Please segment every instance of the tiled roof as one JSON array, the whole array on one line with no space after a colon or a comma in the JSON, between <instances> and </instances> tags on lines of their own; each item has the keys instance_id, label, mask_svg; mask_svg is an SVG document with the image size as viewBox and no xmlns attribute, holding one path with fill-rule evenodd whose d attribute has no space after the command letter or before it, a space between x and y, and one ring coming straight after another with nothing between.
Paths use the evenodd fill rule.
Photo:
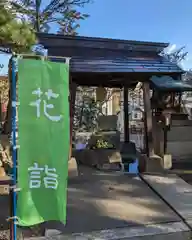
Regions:
<instances>
[{"instance_id":1,"label":"tiled roof","mask_svg":"<svg viewBox=\"0 0 192 240\"><path fill-rule=\"evenodd\" d=\"M72 57L70 63L70 68L71 72L84 72L107 73L126 73L137 72L164 73L162 72L171 73L182 73L183 71L177 64L173 63L166 59L157 55L153 57L138 57L140 56L130 57L126 56L126 52L117 52L114 54L104 54L100 56L95 56L91 54L77 55L74 50L74 54L75 55L71 54ZM66 56L71 56L68 54L66 50ZM48 54L51 55L51 48ZM53 58L54 61L60 61L58 60Z\"/></svg>"},{"instance_id":2,"label":"tiled roof","mask_svg":"<svg viewBox=\"0 0 192 240\"><path fill-rule=\"evenodd\" d=\"M98 38L82 37L67 37L62 35L50 34L39 34L39 41L48 51L48 55L68 57L71 57L70 66L70 71L73 73L132 73L136 72L145 73L177 73L179 74L184 72L176 63L173 63L158 54L169 44L165 43L160 43L146 42L119 40ZM55 61L62 61L55 58L51 58Z\"/></svg>"},{"instance_id":3,"label":"tiled roof","mask_svg":"<svg viewBox=\"0 0 192 240\"><path fill-rule=\"evenodd\" d=\"M166 91L192 91L192 85L184 82L180 80L174 79L172 77L168 76L156 77L158 76L153 76L151 79L152 84L157 88Z\"/></svg>"},{"instance_id":4,"label":"tiled roof","mask_svg":"<svg viewBox=\"0 0 192 240\"><path fill-rule=\"evenodd\" d=\"M123 72L127 73L130 72L155 72L153 73L160 72L182 72L182 70L175 64L169 62L169 61L161 59L152 59L128 58L110 59L105 59L105 60L101 58L90 59L86 59L78 57L73 57L71 60L71 72L118 72L116 73Z\"/></svg>"},{"instance_id":5,"label":"tiled roof","mask_svg":"<svg viewBox=\"0 0 192 240\"><path fill-rule=\"evenodd\" d=\"M181 73L184 71L175 64L160 56L159 57L159 53L169 45L166 43L146 42L138 41L120 40L101 38L82 37L80 36L76 37L72 37L60 35L52 34L38 34L39 42L41 44L48 50L48 55L68 57L71 57L71 61L70 70L76 73L80 72L105 73L129 73L133 72L168 73ZM57 58L53 60L58 61Z\"/></svg>"}]
</instances>

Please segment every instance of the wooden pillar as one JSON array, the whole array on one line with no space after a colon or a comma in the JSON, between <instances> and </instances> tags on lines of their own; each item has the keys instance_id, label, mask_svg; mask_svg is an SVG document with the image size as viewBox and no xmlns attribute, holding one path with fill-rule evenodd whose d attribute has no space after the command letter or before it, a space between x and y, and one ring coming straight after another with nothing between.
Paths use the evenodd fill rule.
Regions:
<instances>
[{"instance_id":1,"label":"wooden pillar","mask_svg":"<svg viewBox=\"0 0 192 240\"><path fill-rule=\"evenodd\" d=\"M71 118L74 118L75 107L75 103L76 95L77 85L76 83L72 81L72 77L70 80L70 114Z\"/></svg>"},{"instance_id":2,"label":"wooden pillar","mask_svg":"<svg viewBox=\"0 0 192 240\"><path fill-rule=\"evenodd\" d=\"M124 87L124 142L129 142L129 113L128 98L128 88L126 87Z\"/></svg>"},{"instance_id":3,"label":"wooden pillar","mask_svg":"<svg viewBox=\"0 0 192 240\"><path fill-rule=\"evenodd\" d=\"M0 90L0 127L3 127L1 125L3 121L3 116L2 109L2 105L1 94L2 94Z\"/></svg>"},{"instance_id":4,"label":"wooden pillar","mask_svg":"<svg viewBox=\"0 0 192 240\"><path fill-rule=\"evenodd\" d=\"M70 146L71 144L70 149L71 147L70 152L70 156L69 160L71 158L72 150L72 138L73 122L75 110L75 102L76 96L77 84L72 81L72 78L70 78L70 94L69 98L70 104Z\"/></svg>"},{"instance_id":5,"label":"wooden pillar","mask_svg":"<svg viewBox=\"0 0 192 240\"><path fill-rule=\"evenodd\" d=\"M152 157L150 156L154 156L154 146L152 130L152 113L150 97L150 87L149 82L144 82L143 85L143 90L144 108L144 112L145 116L144 120L145 128L145 144L147 156Z\"/></svg>"}]
</instances>

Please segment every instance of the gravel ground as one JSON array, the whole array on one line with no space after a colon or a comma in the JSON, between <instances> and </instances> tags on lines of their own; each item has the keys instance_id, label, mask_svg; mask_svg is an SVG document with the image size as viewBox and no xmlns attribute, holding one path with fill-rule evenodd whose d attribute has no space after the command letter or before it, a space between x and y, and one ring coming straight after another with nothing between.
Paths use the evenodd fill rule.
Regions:
<instances>
[{"instance_id":1,"label":"gravel ground","mask_svg":"<svg viewBox=\"0 0 192 240\"><path fill-rule=\"evenodd\" d=\"M1 206L0 213L0 240L5 240L10 239L9 236L9 225L7 221L6 220L9 216L9 197L7 196L2 196L1 194L0 199L0 208Z\"/></svg>"},{"instance_id":2,"label":"gravel ground","mask_svg":"<svg viewBox=\"0 0 192 240\"><path fill-rule=\"evenodd\" d=\"M2 230L4 231L0 231L0 240L10 240L10 231L8 230ZM17 235L17 240L23 240L24 239L20 230L18 230Z\"/></svg>"},{"instance_id":3,"label":"gravel ground","mask_svg":"<svg viewBox=\"0 0 192 240\"><path fill-rule=\"evenodd\" d=\"M187 161L189 162L182 162L174 163L173 166L173 170L170 171L176 174L182 178L183 180L192 185L192 161Z\"/></svg>"},{"instance_id":4,"label":"gravel ground","mask_svg":"<svg viewBox=\"0 0 192 240\"><path fill-rule=\"evenodd\" d=\"M179 174L179 175L183 180L192 185L192 173L181 173L183 174Z\"/></svg>"},{"instance_id":5,"label":"gravel ground","mask_svg":"<svg viewBox=\"0 0 192 240\"><path fill-rule=\"evenodd\" d=\"M10 239L9 236L10 236L9 231L0 231L0 240L9 240Z\"/></svg>"}]
</instances>

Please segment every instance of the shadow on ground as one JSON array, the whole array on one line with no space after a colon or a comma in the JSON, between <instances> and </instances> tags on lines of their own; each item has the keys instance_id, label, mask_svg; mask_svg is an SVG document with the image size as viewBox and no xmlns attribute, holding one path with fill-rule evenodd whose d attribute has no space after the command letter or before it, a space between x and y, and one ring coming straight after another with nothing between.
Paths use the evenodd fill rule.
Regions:
<instances>
[{"instance_id":1,"label":"shadow on ground","mask_svg":"<svg viewBox=\"0 0 192 240\"><path fill-rule=\"evenodd\" d=\"M80 166L80 175L77 179L69 180L68 189L67 220L67 224L65 226L58 222L54 221L48 222L30 230L23 230L25 237L36 236L41 236L45 228L50 232L53 230L58 230L56 234L61 233L66 234L96 231L108 229L121 228L126 227L145 226L149 224L155 224L173 222L179 222L180 218L148 187L141 181L139 177L132 175L125 175L113 173L97 171L87 167ZM169 184L174 184L171 180Z\"/></svg>"},{"instance_id":2,"label":"shadow on ground","mask_svg":"<svg viewBox=\"0 0 192 240\"><path fill-rule=\"evenodd\" d=\"M84 167L80 167L81 176L77 179L69 182L68 191L67 223L65 227L57 222L50 222L43 225L48 229L57 229L63 233L67 234L74 233L95 231L99 230L137 226L143 226L149 224L173 222L176 222L180 220L178 216L161 200L153 193L151 189L144 184L139 178L140 177L125 175L119 175L111 173L105 173Z\"/></svg>"}]
</instances>

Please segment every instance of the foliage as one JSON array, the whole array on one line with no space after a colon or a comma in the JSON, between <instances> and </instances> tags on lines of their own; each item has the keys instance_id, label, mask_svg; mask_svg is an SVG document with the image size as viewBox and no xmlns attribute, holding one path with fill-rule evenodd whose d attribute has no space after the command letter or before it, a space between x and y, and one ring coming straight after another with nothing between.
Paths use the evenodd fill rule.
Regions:
<instances>
[{"instance_id":1,"label":"foliage","mask_svg":"<svg viewBox=\"0 0 192 240\"><path fill-rule=\"evenodd\" d=\"M80 12L75 9L82 7L88 3L92 0L56 0L46 1L46 5L42 0L10 0L11 5L13 9L17 12L19 17L26 20L26 19L33 25L34 29L38 32L49 32L52 24L55 23L59 25L59 31L57 32L67 35L77 35L77 30L80 26L79 21L85 19L89 16Z\"/></svg>"},{"instance_id":2,"label":"foliage","mask_svg":"<svg viewBox=\"0 0 192 240\"><path fill-rule=\"evenodd\" d=\"M33 44L36 42L36 37L31 25L29 23L19 20L16 18L16 14L10 8L9 9L6 1L1 1L0 4L0 30L1 28L0 35L0 46L3 47L8 48L13 52L18 52L16 53L24 52L28 52ZM10 130L11 128L11 114L8 114L8 112L11 113L11 101L9 97L10 93L9 88L9 83L11 87L11 82L9 82L7 78L1 78L0 80L0 84L1 100L6 103L8 99L10 100L9 101L7 111L7 118L8 118L9 115L9 119L6 121L9 122ZM11 81L11 78L8 79Z\"/></svg>"},{"instance_id":3,"label":"foliage","mask_svg":"<svg viewBox=\"0 0 192 240\"><path fill-rule=\"evenodd\" d=\"M78 7L82 7L91 0L51 0L44 6L43 1L39 0L7 0L1 2L0 9L0 44L11 47L12 51L21 52L25 52L30 49L35 42L35 34L34 30L44 32L48 31L51 23L58 23L60 26L60 33L75 35L77 34L76 31L79 26L75 23L79 20L85 19L89 15L82 14L76 10L72 9ZM9 100L6 124L3 126L11 126L11 120L9 116L8 112L11 112L11 104Z\"/></svg>"},{"instance_id":4,"label":"foliage","mask_svg":"<svg viewBox=\"0 0 192 240\"><path fill-rule=\"evenodd\" d=\"M7 103L8 101L8 97L9 83L7 79L8 78L0 78L0 96L2 103Z\"/></svg>"},{"instance_id":5,"label":"foliage","mask_svg":"<svg viewBox=\"0 0 192 240\"><path fill-rule=\"evenodd\" d=\"M77 31L77 30L80 26L80 24L76 22L79 20L85 20L85 19L90 16L87 14L80 14L82 13L75 11L77 10L70 10L72 11L68 11L65 15L65 21L61 20L62 21L58 21L59 25L60 25L60 29L59 29L58 33L66 35L74 35L74 36L78 34Z\"/></svg>"},{"instance_id":6,"label":"foliage","mask_svg":"<svg viewBox=\"0 0 192 240\"><path fill-rule=\"evenodd\" d=\"M55 23L59 24L60 27L59 32L64 34L73 35L77 35L77 30L80 25L76 23L80 20L83 20L89 16L86 14L82 14L75 9L83 6L91 0L52 0L44 6L43 1L39 0L2 0L0 3L0 46L6 47L10 48L12 52L26 52L31 50L31 46L35 44L36 38L35 31L40 32L48 32L50 28L50 24ZM5 134L11 134L11 87L9 88L9 93L5 96L9 95L9 99L6 119L3 130ZM7 82L1 82L1 90L7 93L8 89ZM1 157L0 161L5 162ZM11 77L10 79L10 86L11 86Z\"/></svg>"},{"instance_id":7,"label":"foliage","mask_svg":"<svg viewBox=\"0 0 192 240\"><path fill-rule=\"evenodd\" d=\"M97 104L94 98L87 96L83 96L82 98L82 102L80 106L76 105L75 107L74 122L74 130L83 131L95 131L95 130L97 126L97 119L99 112Z\"/></svg>"},{"instance_id":8,"label":"foliage","mask_svg":"<svg viewBox=\"0 0 192 240\"><path fill-rule=\"evenodd\" d=\"M110 98L113 92L106 88L106 95L104 100L102 101L97 100L96 93L96 89L93 87L78 87L76 95L76 100L74 118L74 131L89 131L93 132L97 129L98 125L98 117L102 115L104 115L102 111L102 107Z\"/></svg>"},{"instance_id":9,"label":"foliage","mask_svg":"<svg viewBox=\"0 0 192 240\"><path fill-rule=\"evenodd\" d=\"M92 149L113 149L114 148L113 144L112 144L107 141L102 139L98 139L95 145L95 146L92 147Z\"/></svg>"},{"instance_id":10,"label":"foliage","mask_svg":"<svg viewBox=\"0 0 192 240\"><path fill-rule=\"evenodd\" d=\"M0 5L0 30L1 28L0 35L0 45L3 46L10 47L13 51L20 52L27 51L30 49L31 45L35 43L35 34L30 24L26 22L16 20L16 15L9 9L8 9L4 6L7 6L1 2Z\"/></svg>"}]
</instances>

